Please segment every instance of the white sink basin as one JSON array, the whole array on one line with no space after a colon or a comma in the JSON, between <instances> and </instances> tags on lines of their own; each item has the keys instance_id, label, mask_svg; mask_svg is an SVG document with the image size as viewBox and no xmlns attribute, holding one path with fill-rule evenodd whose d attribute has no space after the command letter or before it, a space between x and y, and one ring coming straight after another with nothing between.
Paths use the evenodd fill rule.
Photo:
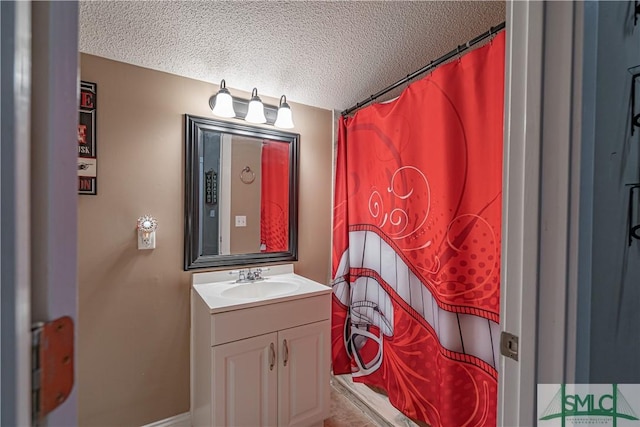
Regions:
<instances>
[{"instance_id":1,"label":"white sink basin","mask_svg":"<svg viewBox=\"0 0 640 427\"><path fill-rule=\"evenodd\" d=\"M293 264L270 266L270 274L263 281L244 283L236 283L228 278L230 271L218 271L194 274L192 278L193 296L201 299L207 306L211 314L219 313L293 300L305 298L331 293L332 289L325 285L306 278L293 273Z\"/></svg>"},{"instance_id":2,"label":"white sink basin","mask_svg":"<svg viewBox=\"0 0 640 427\"><path fill-rule=\"evenodd\" d=\"M280 295L284 295L295 291L299 288L299 284L290 282L281 282L268 280L266 281L262 281L236 285L221 292L221 296L226 298L247 299L253 299L268 298Z\"/></svg>"}]
</instances>

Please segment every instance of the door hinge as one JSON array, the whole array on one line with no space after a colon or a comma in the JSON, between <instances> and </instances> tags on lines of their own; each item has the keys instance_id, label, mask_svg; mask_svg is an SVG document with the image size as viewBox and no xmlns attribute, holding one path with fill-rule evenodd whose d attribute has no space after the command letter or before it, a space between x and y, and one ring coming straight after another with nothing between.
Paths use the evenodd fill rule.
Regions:
<instances>
[{"instance_id":1,"label":"door hinge","mask_svg":"<svg viewBox=\"0 0 640 427\"><path fill-rule=\"evenodd\" d=\"M501 354L506 357L508 357L518 362L519 341L518 336L512 334L507 332L501 332L500 346Z\"/></svg>"},{"instance_id":2,"label":"door hinge","mask_svg":"<svg viewBox=\"0 0 640 427\"><path fill-rule=\"evenodd\" d=\"M73 321L68 315L50 322L40 322L32 325L32 425L37 426L44 417L64 402L71 392L74 381L74 326Z\"/></svg>"}]
</instances>

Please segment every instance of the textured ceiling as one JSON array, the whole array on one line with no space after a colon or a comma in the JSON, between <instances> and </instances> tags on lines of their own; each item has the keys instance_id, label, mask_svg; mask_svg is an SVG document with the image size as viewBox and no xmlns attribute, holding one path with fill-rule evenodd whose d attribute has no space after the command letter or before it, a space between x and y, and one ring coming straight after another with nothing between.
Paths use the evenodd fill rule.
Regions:
<instances>
[{"instance_id":1,"label":"textured ceiling","mask_svg":"<svg viewBox=\"0 0 640 427\"><path fill-rule=\"evenodd\" d=\"M345 1L320 2L312 1L238 1L210 2L176 1L83 1L80 5L80 51L87 53L217 84L224 78L228 87L250 92L256 86L260 94L276 97L286 93L288 100L325 108L342 110L360 101L504 20L505 2L465 1L391 1L381 2Z\"/></svg>"}]
</instances>

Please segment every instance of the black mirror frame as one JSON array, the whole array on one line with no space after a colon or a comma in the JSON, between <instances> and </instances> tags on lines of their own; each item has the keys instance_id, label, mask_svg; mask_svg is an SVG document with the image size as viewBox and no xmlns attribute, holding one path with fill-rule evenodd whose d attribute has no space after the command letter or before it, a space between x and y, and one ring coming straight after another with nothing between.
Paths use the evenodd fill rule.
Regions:
<instances>
[{"instance_id":1,"label":"black mirror frame","mask_svg":"<svg viewBox=\"0 0 640 427\"><path fill-rule=\"evenodd\" d=\"M184 234L184 271L197 269L269 263L288 261L297 261L298 251L298 200L299 134L228 122L185 114L185 190L184 203L185 211ZM203 131L215 131L256 138L290 142L289 159L290 163L289 192L289 250L285 252L259 253L219 255L199 255L198 251L201 234L198 228L200 214L199 210L197 192L199 184L198 168L192 167L199 164L198 141L198 134Z\"/></svg>"}]
</instances>

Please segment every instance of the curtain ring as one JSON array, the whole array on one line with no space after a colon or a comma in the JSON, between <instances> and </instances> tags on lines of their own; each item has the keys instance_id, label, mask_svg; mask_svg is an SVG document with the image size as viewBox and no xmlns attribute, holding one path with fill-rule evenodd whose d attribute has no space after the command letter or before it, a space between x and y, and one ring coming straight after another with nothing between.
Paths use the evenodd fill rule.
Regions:
<instances>
[{"instance_id":1,"label":"curtain ring","mask_svg":"<svg viewBox=\"0 0 640 427\"><path fill-rule=\"evenodd\" d=\"M240 180L245 184L250 184L254 182L256 176L249 166L247 166L241 171L240 176Z\"/></svg>"}]
</instances>

